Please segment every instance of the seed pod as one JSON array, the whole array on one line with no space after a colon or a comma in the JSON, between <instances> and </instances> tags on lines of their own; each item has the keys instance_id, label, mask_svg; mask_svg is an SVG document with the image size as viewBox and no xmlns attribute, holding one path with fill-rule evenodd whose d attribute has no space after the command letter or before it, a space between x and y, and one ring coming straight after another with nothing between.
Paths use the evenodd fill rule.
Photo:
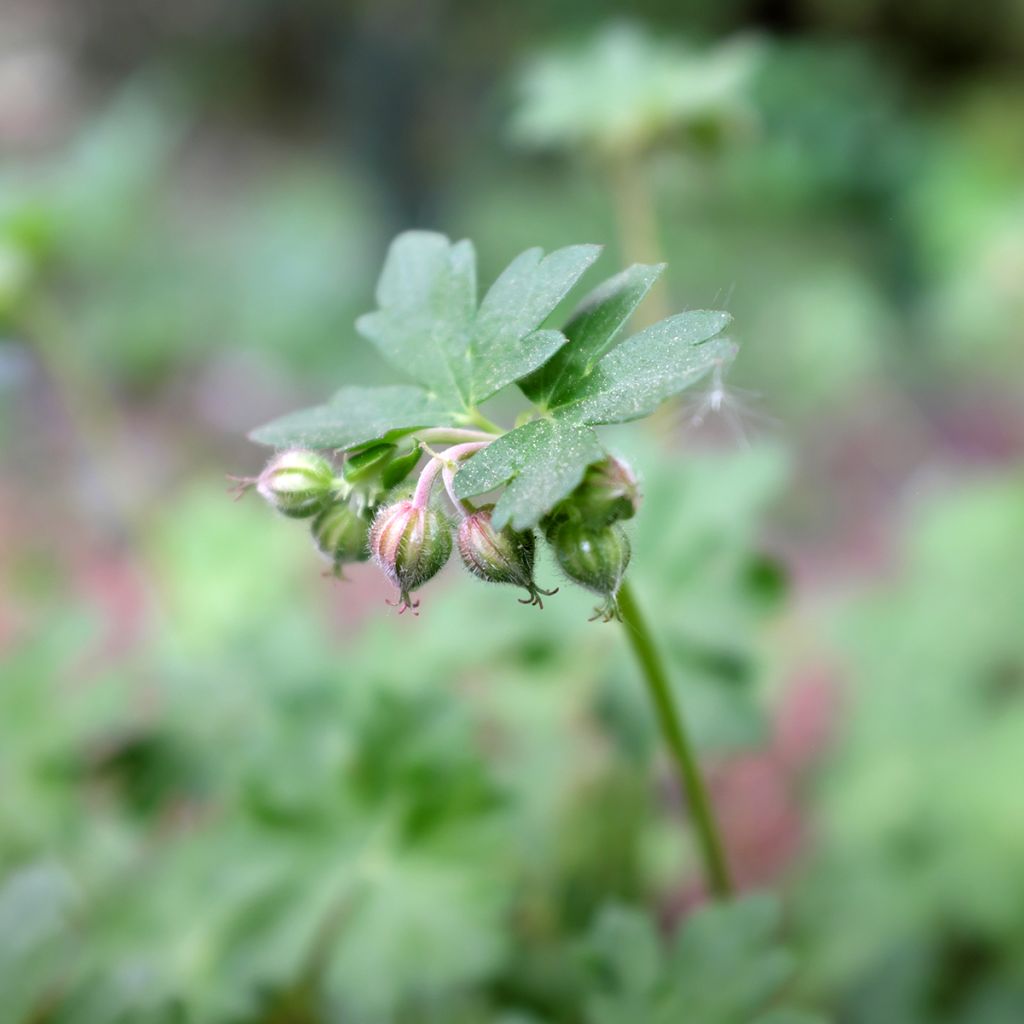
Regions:
<instances>
[{"instance_id":1,"label":"seed pod","mask_svg":"<svg viewBox=\"0 0 1024 1024\"><path fill-rule=\"evenodd\" d=\"M294 518L305 518L315 515L325 506L331 496L335 481L334 470L330 462L316 452L302 449L292 449L275 454L254 483L258 492L267 502L284 515ZM244 487L254 481L242 481Z\"/></svg>"},{"instance_id":2,"label":"seed pod","mask_svg":"<svg viewBox=\"0 0 1024 1024\"><path fill-rule=\"evenodd\" d=\"M459 525L457 540L462 561L469 571L484 581L523 587L530 595L519 602L543 607L540 595L550 596L556 592L543 590L537 587L533 577L536 547L533 531L515 531L509 525L496 531L492 524L492 507L488 506L466 516Z\"/></svg>"},{"instance_id":3,"label":"seed pod","mask_svg":"<svg viewBox=\"0 0 1024 1024\"><path fill-rule=\"evenodd\" d=\"M549 539L558 563L569 578L581 586L604 597L604 603L596 611L594 618L600 618L604 621L619 617L616 596L629 563L631 550L628 538L621 526L614 524L603 527L592 527L580 522L568 520L553 528Z\"/></svg>"},{"instance_id":4,"label":"seed pod","mask_svg":"<svg viewBox=\"0 0 1024 1024\"><path fill-rule=\"evenodd\" d=\"M418 507L410 500L403 500L379 510L371 527L369 537L369 549L374 560L400 592L399 612L418 607L419 602L411 599L410 594L436 575L448 560L452 549L452 539L448 523L442 514L429 507Z\"/></svg>"},{"instance_id":5,"label":"seed pod","mask_svg":"<svg viewBox=\"0 0 1024 1024\"><path fill-rule=\"evenodd\" d=\"M335 574L340 575L343 564L364 561L369 557L368 539L369 525L367 518L359 514L347 501L330 504L318 514L311 524L311 531L316 546L332 563Z\"/></svg>"}]
</instances>

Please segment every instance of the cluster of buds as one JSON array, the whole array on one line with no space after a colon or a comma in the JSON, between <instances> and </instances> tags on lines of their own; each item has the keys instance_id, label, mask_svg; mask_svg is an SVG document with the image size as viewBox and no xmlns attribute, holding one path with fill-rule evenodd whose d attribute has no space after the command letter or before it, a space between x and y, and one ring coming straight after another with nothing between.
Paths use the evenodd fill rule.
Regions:
<instances>
[{"instance_id":1,"label":"cluster of buds","mask_svg":"<svg viewBox=\"0 0 1024 1024\"><path fill-rule=\"evenodd\" d=\"M252 487L280 513L291 518L310 518L313 540L339 577L345 564L372 559L397 589L399 612L418 609L419 603L412 595L444 568L452 553L454 520L432 503L431 495L437 476L442 474L459 522L455 530L458 551L465 569L484 582L511 585L527 592L521 603L543 607L542 598L558 591L541 589L535 581L536 541L534 530L495 529L491 505L476 508L455 496L452 482L460 460L485 446L486 440L455 445L439 455L427 450L429 459L412 492L393 497L421 458L421 448L374 442L348 457L339 474L331 461L313 450L293 449L277 453L258 477L237 480L239 494ZM616 597L630 560L630 544L619 522L635 516L640 500L636 477L625 462L610 456L589 467L578 487L543 519L541 525L560 568L570 580L604 598L594 617L605 621L618 617Z\"/></svg>"},{"instance_id":2,"label":"cluster of buds","mask_svg":"<svg viewBox=\"0 0 1024 1024\"><path fill-rule=\"evenodd\" d=\"M420 456L419 449L401 450L396 445L380 443L369 446L349 457L338 472L334 464L320 452L300 448L288 449L275 454L257 477L234 477L234 491L238 497L253 488L276 511L289 518L310 520L311 535L316 547L331 564L331 574L342 577L344 565L367 560L370 556L369 531L377 508L386 490L400 484L413 469Z\"/></svg>"}]
</instances>

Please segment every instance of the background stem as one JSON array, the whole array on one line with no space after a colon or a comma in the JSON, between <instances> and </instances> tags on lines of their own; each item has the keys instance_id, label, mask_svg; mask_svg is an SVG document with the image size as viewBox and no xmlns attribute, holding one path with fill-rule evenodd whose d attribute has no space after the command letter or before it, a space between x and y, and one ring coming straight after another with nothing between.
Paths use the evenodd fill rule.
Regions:
<instances>
[{"instance_id":1,"label":"background stem","mask_svg":"<svg viewBox=\"0 0 1024 1024\"><path fill-rule=\"evenodd\" d=\"M635 263L655 264L664 262L658 231L658 222L653 191L646 163L640 155L629 153L614 159L609 166L609 184L617 227L618 240L623 262L627 265ZM633 324L636 329L652 325L664 319L671 313L667 283L661 279L653 286L646 299L634 315Z\"/></svg>"},{"instance_id":2,"label":"background stem","mask_svg":"<svg viewBox=\"0 0 1024 1024\"><path fill-rule=\"evenodd\" d=\"M627 637L639 664L665 741L673 758L697 835L700 852L708 885L717 898L726 899L732 895L732 885L718 828L694 751L686 733L682 717L674 696L662 659L628 582L623 582L618 593L618 601Z\"/></svg>"}]
</instances>

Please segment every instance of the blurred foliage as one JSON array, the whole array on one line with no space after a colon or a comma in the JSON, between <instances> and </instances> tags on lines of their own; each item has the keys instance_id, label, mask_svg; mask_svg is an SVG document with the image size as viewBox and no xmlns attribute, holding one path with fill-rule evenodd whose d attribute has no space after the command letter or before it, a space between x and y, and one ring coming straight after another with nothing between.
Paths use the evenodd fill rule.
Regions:
<instances>
[{"instance_id":1,"label":"blurred foliage","mask_svg":"<svg viewBox=\"0 0 1024 1024\"><path fill-rule=\"evenodd\" d=\"M5 789L0 857L10 871L0 897L0 918L20 922L5 940L3 990L22 1016L52 998L57 1020L266 1019L274 1000L305 998L347 1008L361 1020L400 1020L482 982L559 1015L577 1002L573 945L607 896L639 897L667 884L662 825L636 812L654 799L641 782L656 740L644 701L615 635L586 630L587 595L565 595L541 615L509 617L501 595L466 579L437 595L411 637L396 646L395 622L377 615L337 658L307 582L310 559L302 529L271 529L264 507L228 504L208 483L179 497L155 527L157 603L145 645L112 667L88 667L89 624L78 601L56 596L5 665L0 715L12 734L1 755ZM649 524L661 541L636 553L652 597L683 584L709 619L692 618L701 643L684 646L678 676L698 693L725 685L734 697L693 703L704 735L734 738L757 721L754 681L733 638L756 636L756 624L775 607L747 571L750 532L757 506L778 485L777 458L766 453L740 458L730 479L718 476L719 459L682 465L674 475L650 467ZM510 978L509 918L521 941L540 943L562 968ZM714 486L734 510L730 522L717 521ZM739 632L714 613L720 610L745 623ZM476 637L472 649L450 641L461 632ZM635 831L619 831L620 814L636 822Z\"/></svg>"},{"instance_id":2,"label":"blurred foliage","mask_svg":"<svg viewBox=\"0 0 1024 1024\"><path fill-rule=\"evenodd\" d=\"M638 5L650 29L599 31L594 5L359 5L328 11L318 4L94 5L83 11L13 2L0 61L0 977L3 1021L66 1024L206 1023L587 1024L647 1018L798 1022L794 1004L850 1024L1015 1024L1024 1017L1021 769L1022 390L1022 52L1024 25L1012 5L842 3ZM236 439L247 425L381 370L354 334L397 211L431 211L428 226L477 240L483 279L527 246L614 241L612 201L588 161L550 160L544 149L616 147L624 137L646 145L673 309L727 306L738 322L737 382L758 391L771 443L727 455L680 410L665 422L666 452L644 439L608 439L642 470L646 503L633 533L636 578L710 769L732 850L781 891L781 922L762 900L699 912L696 862L633 669L616 633L586 626L587 598L562 592L538 615L465 578L435 591L417 622L390 618L368 568L347 587L319 581L305 529L224 497L221 473L251 470L256 455ZM532 68L534 148L504 142L503 86L522 64ZM752 130L709 162L686 159L706 119ZM820 660L835 708L823 727L800 683ZM16 51L30 21L51 64ZM122 508L108 483L113 474L143 498ZM46 96L62 87L62 106L46 122ZM12 122L42 133L20 145ZM756 35L757 54L726 41Z\"/></svg>"},{"instance_id":3,"label":"blurred foliage","mask_svg":"<svg viewBox=\"0 0 1024 1024\"><path fill-rule=\"evenodd\" d=\"M512 138L524 145L545 148L568 149L609 159L644 151L657 143L689 136L695 141L710 140L740 129L750 117L744 92L756 63L756 51L751 41L734 41L709 52L690 50L680 44L657 39L634 24L624 23L607 27L584 46L535 58L521 75L519 104L511 126Z\"/></svg>"},{"instance_id":4,"label":"blurred foliage","mask_svg":"<svg viewBox=\"0 0 1024 1024\"><path fill-rule=\"evenodd\" d=\"M824 842L802 896L814 969L831 983L853 976L860 980L847 992L848 1020L1011 1021L1024 1012L1024 980L1020 955L1024 945L1024 893L1019 867L1024 851L1024 826L1018 782L1024 733L1024 645L1018 624L1024 596L1021 576L1004 570L1024 556L1024 486L1018 476L985 482L919 505L904 524L910 541L906 565L892 584L872 589L836 611L836 634L850 664L842 742L814 795Z\"/></svg>"}]
</instances>

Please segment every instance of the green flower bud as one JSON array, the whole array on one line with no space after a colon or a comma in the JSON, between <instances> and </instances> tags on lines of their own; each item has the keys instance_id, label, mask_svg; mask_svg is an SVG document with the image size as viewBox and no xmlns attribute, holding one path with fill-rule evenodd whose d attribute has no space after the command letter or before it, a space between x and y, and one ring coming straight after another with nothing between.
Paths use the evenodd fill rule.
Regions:
<instances>
[{"instance_id":1,"label":"green flower bud","mask_svg":"<svg viewBox=\"0 0 1024 1024\"><path fill-rule=\"evenodd\" d=\"M255 482L258 494L281 513L294 519L304 519L319 512L330 498L334 485L334 467L322 455L300 448L292 448L287 451L277 453L268 463Z\"/></svg>"},{"instance_id":2,"label":"green flower bud","mask_svg":"<svg viewBox=\"0 0 1024 1024\"><path fill-rule=\"evenodd\" d=\"M640 497L638 482L633 470L626 462L609 455L603 460L588 467L583 480L571 497L584 521L593 525L606 525L616 521L632 518L639 509Z\"/></svg>"},{"instance_id":3,"label":"green flower bud","mask_svg":"<svg viewBox=\"0 0 1024 1024\"><path fill-rule=\"evenodd\" d=\"M603 605L597 609L594 618L600 618L604 621L619 617L616 596L630 561L631 550L628 538L620 525L614 524L602 527L594 527L578 521L568 520L556 526L551 532L549 539L559 565L572 581L606 598Z\"/></svg>"},{"instance_id":4,"label":"green flower bud","mask_svg":"<svg viewBox=\"0 0 1024 1024\"><path fill-rule=\"evenodd\" d=\"M632 518L639 509L640 499L639 486L634 472L626 462L609 455L603 460L588 467L582 481L570 495L556 506L541 522L548 540L560 524L567 521L577 521L593 527L607 526L617 521Z\"/></svg>"},{"instance_id":5,"label":"green flower bud","mask_svg":"<svg viewBox=\"0 0 1024 1024\"><path fill-rule=\"evenodd\" d=\"M452 551L452 540L448 522L442 514L429 507L419 507L410 500L403 500L379 510L370 530L369 547L373 559L400 592L399 611L415 610L420 602L411 600L410 594L434 577L446 563Z\"/></svg>"},{"instance_id":6,"label":"green flower bud","mask_svg":"<svg viewBox=\"0 0 1024 1024\"><path fill-rule=\"evenodd\" d=\"M332 562L334 574L340 575L343 564L364 561L369 557L368 539L369 523L366 517L360 514L347 502L339 502L329 505L318 514L311 524L312 535L317 548Z\"/></svg>"},{"instance_id":7,"label":"green flower bud","mask_svg":"<svg viewBox=\"0 0 1024 1024\"><path fill-rule=\"evenodd\" d=\"M510 584L526 589L530 596L519 602L543 607L540 594L549 596L557 591L544 591L536 586L533 577L536 547L533 531L515 531L509 525L499 531L493 528L490 505L467 515L460 524L458 531L458 548L464 564L469 571L486 582Z\"/></svg>"}]
</instances>

